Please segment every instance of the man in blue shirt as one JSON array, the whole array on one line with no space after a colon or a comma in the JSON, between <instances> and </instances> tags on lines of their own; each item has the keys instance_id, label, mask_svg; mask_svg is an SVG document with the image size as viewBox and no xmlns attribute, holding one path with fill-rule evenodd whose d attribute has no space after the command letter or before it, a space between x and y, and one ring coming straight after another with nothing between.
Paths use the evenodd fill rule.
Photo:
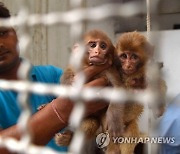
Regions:
<instances>
[{"instance_id":1,"label":"man in blue shirt","mask_svg":"<svg viewBox=\"0 0 180 154\"><path fill-rule=\"evenodd\" d=\"M39 145L45 145L53 138L55 134L68 125L68 120L73 107L73 102L66 98L62 98L60 97L56 98L52 96L41 96L36 94L32 94L30 98L30 105L34 114L31 116L28 122L28 126L33 134L33 138L32 143ZM20 65L22 60L19 56L19 52L17 47L18 39L15 30L11 27L7 28L5 27L0 27L0 79L7 80L19 80L17 74ZM12 137L19 140L21 137L21 133L16 124L20 114L21 110L18 104L17 99L17 93L13 91L6 91L0 88L0 137ZM54 84L59 84L59 79L62 74L62 70L53 66L33 66L30 75L31 80L34 82L40 82ZM101 72L109 67L108 63L102 66L91 66L85 69L84 72L86 74L88 83L84 86L106 86L109 82L104 78L98 78L94 80L91 80L94 76ZM92 114L102 109L108 105L104 103L91 102L86 104L86 115ZM9 18L10 16L9 10L0 2L0 18ZM46 107L41 110L37 112L37 108L41 105L47 103ZM0 147L0 153L8 153L8 149ZM49 142L50 146L56 149L54 142ZM60 147L58 150L62 151L67 149Z\"/></svg>"},{"instance_id":2,"label":"man in blue shirt","mask_svg":"<svg viewBox=\"0 0 180 154\"><path fill-rule=\"evenodd\" d=\"M0 111L2 116L0 116L0 127L1 129L5 129L11 126L16 124L19 116L20 116L21 110L18 104L17 99L17 93L12 91L8 91L0 90ZM52 66L48 65L50 66L32 66L32 70L30 74L30 77L33 82L39 82L53 84L59 84L59 80L63 72L62 70L56 67ZM32 94L30 98L30 104L32 111L32 113L34 113L38 111L38 107L52 101L52 100L56 98L54 96L46 95L42 95ZM55 144L54 139L48 143L48 146L53 147L53 149L60 151L67 151L67 148L65 147L60 147Z\"/></svg>"}]
</instances>

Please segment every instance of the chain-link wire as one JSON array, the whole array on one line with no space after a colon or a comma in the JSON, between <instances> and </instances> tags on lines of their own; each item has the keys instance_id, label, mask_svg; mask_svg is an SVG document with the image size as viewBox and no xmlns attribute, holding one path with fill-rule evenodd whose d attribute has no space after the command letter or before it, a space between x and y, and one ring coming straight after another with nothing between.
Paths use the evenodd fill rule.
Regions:
<instances>
[{"instance_id":1,"label":"chain-link wire","mask_svg":"<svg viewBox=\"0 0 180 154\"><path fill-rule=\"evenodd\" d=\"M10 138L0 138L0 147L2 146L7 148L14 152L21 153L28 153L30 154L41 153L53 154L58 153L46 147L42 147L36 146L31 144L31 135L27 128L27 123L29 118L31 114L28 103L28 98L30 93L43 94L51 94L56 96L67 97L75 100L75 106L73 110L69 121L70 125L75 131L73 139L69 149L69 153L80 154L84 139L84 136L80 130L79 127L81 121L84 113L84 102L94 99L100 99L102 98L116 103L125 101L130 99L135 100L144 104L148 102L152 106L156 104L159 100L159 94L156 87L156 81L158 81L159 75L159 71L156 66L148 67L148 74L150 85L146 90L135 93L128 92L121 88L105 88L100 90L99 88L83 88L84 80L84 75L80 74L78 79L77 79L72 87L65 86L59 85L54 85L39 83L34 83L28 80L28 74L31 68L31 64L26 60L24 60L19 68L18 75L21 80L15 81L0 80L0 88L7 90L13 90L19 92L19 101L21 106L23 110L19 119L18 125L21 130L23 134L22 138L18 141L14 139ZM30 28L37 25L50 26L60 24L66 24L71 26L70 31L72 40L76 40L76 42L81 42L81 37L83 33L83 21L98 21L106 19L110 17L116 16L125 18L126 17L134 16L145 11L141 4L137 2L133 2L122 4L116 4L112 3L94 7L92 8L81 8L81 0L70 0L71 10L66 12L57 12L46 14L41 15L37 14L29 14L28 9L28 2L25 0L18 0L18 2L22 7L18 15L10 18L11 19L0 19L0 26L15 26L20 27L20 35L19 40L21 45L21 51L22 55L26 53L30 42L30 36L28 32ZM76 61L72 61L72 59L77 59L76 57L83 57L85 50L84 46L82 44L80 47L80 52L71 55L70 64L75 67L76 71L80 70L81 58ZM96 14L93 17L92 14Z\"/></svg>"}]
</instances>

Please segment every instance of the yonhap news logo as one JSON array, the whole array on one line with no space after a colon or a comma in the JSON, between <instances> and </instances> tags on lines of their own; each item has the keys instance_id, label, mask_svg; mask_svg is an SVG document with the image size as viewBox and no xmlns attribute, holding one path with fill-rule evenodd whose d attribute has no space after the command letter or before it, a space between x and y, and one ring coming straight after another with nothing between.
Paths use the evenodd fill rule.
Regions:
<instances>
[{"instance_id":1,"label":"yonhap news logo","mask_svg":"<svg viewBox=\"0 0 180 154\"><path fill-rule=\"evenodd\" d=\"M168 144L172 143L171 144L175 143L175 137L112 137L112 142L116 144L119 144L124 143L128 144L137 143L135 144L142 143L147 143L162 144L166 143Z\"/></svg>"},{"instance_id":2,"label":"yonhap news logo","mask_svg":"<svg viewBox=\"0 0 180 154\"><path fill-rule=\"evenodd\" d=\"M106 133L101 133L96 137L96 141L98 148L103 148L109 145L110 141L115 144L120 144L125 143L127 144L138 143L136 144L141 143L154 143L161 144L165 143L170 144L168 143L173 144L175 143L175 137L111 137L110 139L110 136L108 132L104 132Z\"/></svg>"},{"instance_id":3,"label":"yonhap news logo","mask_svg":"<svg viewBox=\"0 0 180 154\"><path fill-rule=\"evenodd\" d=\"M97 134L96 141L98 148L103 148L109 145L110 141L109 133L107 132L103 133L100 133L98 136Z\"/></svg>"}]
</instances>

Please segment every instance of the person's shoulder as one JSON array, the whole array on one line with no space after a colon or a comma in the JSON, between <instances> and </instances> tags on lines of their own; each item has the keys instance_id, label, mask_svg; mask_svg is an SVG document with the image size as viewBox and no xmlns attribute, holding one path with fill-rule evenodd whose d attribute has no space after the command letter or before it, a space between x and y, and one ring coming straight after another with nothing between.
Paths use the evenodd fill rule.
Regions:
<instances>
[{"instance_id":1,"label":"person's shoulder","mask_svg":"<svg viewBox=\"0 0 180 154\"><path fill-rule=\"evenodd\" d=\"M39 72L45 74L49 74L54 75L52 74L57 74L61 76L63 74L63 70L62 69L52 65L36 65L38 66L33 66L33 72L37 72L38 73Z\"/></svg>"},{"instance_id":2,"label":"person's shoulder","mask_svg":"<svg viewBox=\"0 0 180 154\"><path fill-rule=\"evenodd\" d=\"M33 66L33 70L34 69L38 71L58 71L62 72L64 71L60 68L52 65L35 65L37 66Z\"/></svg>"},{"instance_id":3,"label":"person's shoulder","mask_svg":"<svg viewBox=\"0 0 180 154\"><path fill-rule=\"evenodd\" d=\"M36 79L39 81L44 80L42 81L47 81L45 80L50 81L48 80L52 81L50 80L57 82L58 82L60 77L62 76L63 72L63 70L62 69L52 65L36 65L38 66L33 66L32 69L32 76L36 76Z\"/></svg>"}]
</instances>

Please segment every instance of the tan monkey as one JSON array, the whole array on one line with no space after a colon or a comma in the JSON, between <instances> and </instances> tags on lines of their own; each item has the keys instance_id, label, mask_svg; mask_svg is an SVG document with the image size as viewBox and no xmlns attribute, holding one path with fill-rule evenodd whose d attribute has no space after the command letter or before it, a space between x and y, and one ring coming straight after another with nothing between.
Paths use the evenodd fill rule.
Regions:
<instances>
[{"instance_id":1,"label":"tan monkey","mask_svg":"<svg viewBox=\"0 0 180 154\"><path fill-rule=\"evenodd\" d=\"M111 41L105 33L101 31L97 30L93 30L91 31L86 33L83 38L85 46L87 51L84 56L82 64L83 68L87 67L91 65L102 65L106 63L107 63L111 64L111 67L105 71L98 75L98 77L103 77L109 80L109 86L121 86L121 82L119 73L116 68L114 64L115 52L115 48L112 43ZM102 113L99 113L86 118L82 121L81 128L83 132L84 130L87 139L91 139L91 138L95 137L97 129L99 128L102 122L102 117L105 116L105 110L103 110ZM71 85L74 79L75 73L72 67L70 66L65 70L64 75L63 75L61 80L61 84L70 85ZM67 133L68 132L57 134L55 138L57 144L60 145L68 145L71 140L73 133L70 131ZM97 79L97 76L93 77Z\"/></svg>"},{"instance_id":2,"label":"tan monkey","mask_svg":"<svg viewBox=\"0 0 180 154\"><path fill-rule=\"evenodd\" d=\"M152 54L153 50L152 46L143 35L137 32L129 32L121 35L118 41L116 46L116 50L118 58L116 61L116 66L119 71L124 88L128 90L143 90L147 88L147 80L145 72L145 68L148 61ZM118 136L127 137L139 137L140 134L137 122L139 117L143 111L143 105L133 101L128 101L123 104L110 104L110 105L107 111L107 116L106 118L109 132L111 137L113 136L118 137ZM107 154L133 154L136 143L128 144L122 143L124 144L115 144L111 142L106 151ZM159 90L164 98L165 97L166 89L166 85L164 80L159 81ZM164 106L161 107L163 113L163 109L164 111Z\"/></svg>"}]
</instances>

